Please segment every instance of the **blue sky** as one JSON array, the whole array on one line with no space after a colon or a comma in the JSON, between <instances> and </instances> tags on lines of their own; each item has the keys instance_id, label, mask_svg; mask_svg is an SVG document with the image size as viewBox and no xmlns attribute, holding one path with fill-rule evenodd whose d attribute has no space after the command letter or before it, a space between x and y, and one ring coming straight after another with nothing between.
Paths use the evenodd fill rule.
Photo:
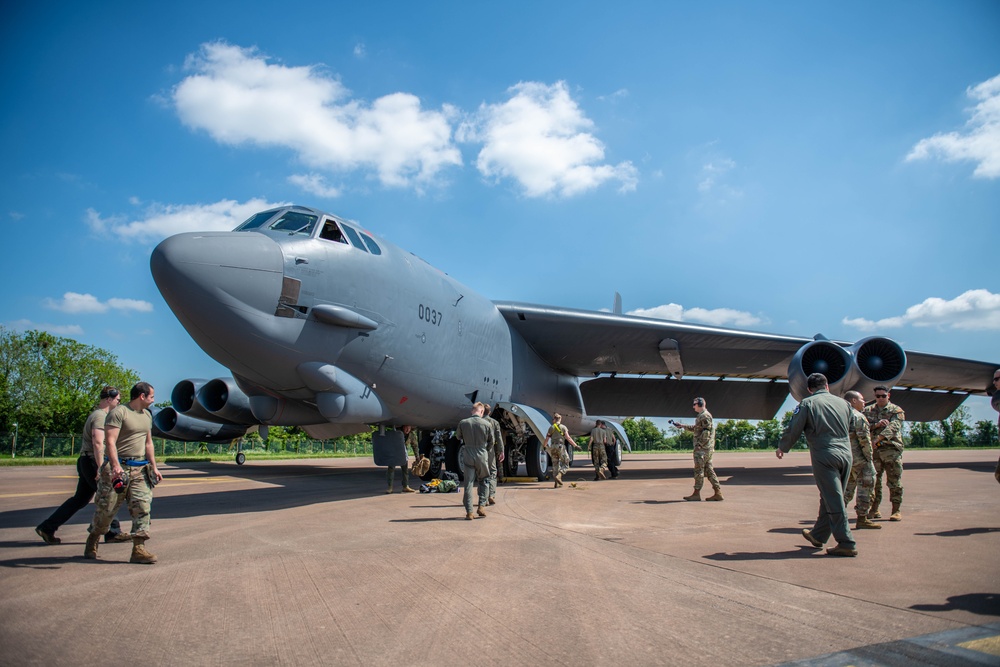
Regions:
<instances>
[{"instance_id":1,"label":"blue sky","mask_svg":"<svg viewBox=\"0 0 1000 667\"><path fill-rule=\"evenodd\" d=\"M107 349L166 394L178 379L227 374L192 342L163 302L148 272L149 252L165 235L194 229L229 229L256 211L284 201L310 205L350 218L420 256L488 297L590 309L610 308L616 290L630 312L772 332L853 340L878 332L912 349L1000 363L1000 2L638 2L560 3L254 3L5 3L0 10L0 155L0 220L5 232L0 324L11 329L41 328ZM977 420L997 417L983 399L968 401Z\"/></svg>"}]
</instances>

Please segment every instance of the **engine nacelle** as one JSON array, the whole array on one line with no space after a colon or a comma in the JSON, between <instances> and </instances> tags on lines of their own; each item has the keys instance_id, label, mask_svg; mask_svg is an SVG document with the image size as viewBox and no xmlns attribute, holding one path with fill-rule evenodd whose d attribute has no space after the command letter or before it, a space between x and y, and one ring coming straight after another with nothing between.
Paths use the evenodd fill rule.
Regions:
<instances>
[{"instance_id":1,"label":"engine nacelle","mask_svg":"<svg viewBox=\"0 0 1000 667\"><path fill-rule=\"evenodd\" d=\"M843 347L823 338L809 343L798 350L789 365L788 374L789 390L797 402L808 396L807 379L811 373L821 373L826 376L832 393L837 393L835 389L848 378L853 361L849 351Z\"/></svg>"},{"instance_id":2,"label":"engine nacelle","mask_svg":"<svg viewBox=\"0 0 1000 667\"><path fill-rule=\"evenodd\" d=\"M251 425L245 425L214 422L196 418L178 412L171 406L158 411L153 420L154 434L158 437L163 437L178 441L197 442L227 442L243 436Z\"/></svg>"},{"instance_id":3,"label":"engine nacelle","mask_svg":"<svg viewBox=\"0 0 1000 667\"><path fill-rule=\"evenodd\" d=\"M258 423L251 410L249 397L242 391L233 378L216 378L204 384L197 392L197 401L205 410L218 419L240 424L253 424Z\"/></svg>"},{"instance_id":4,"label":"engine nacelle","mask_svg":"<svg viewBox=\"0 0 1000 667\"><path fill-rule=\"evenodd\" d=\"M856 376L851 386L843 388L862 392L867 400L872 400L871 391L876 385L884 385L891 389L894 384L901 379L906 369L906 357L905 352L900 345L891 339L880 337L870 337L856 343L850 349L854 361L853 368Z\"/></svg>"},{"instance_id":5,"label":"engine nacelle","mask_svg":"<svg viewBox=\"0 0 1000 667\"><path fill-rule=\"evenodd\" d=\"M788 376L790 392L797 402L808 396L807 377L813 373L821 373L827 377L831 394L842 395L849 390L861 391L869 400L871 389L875 386L883 384L891 388L904 374L906 367L906 356L900 345L890 339L879 337L869 337L847 348L825 339L816 340L805 345L796 353L789 365Z\"/></svg>"},{"instance_id":6,"label":"engine nacelle","mask_svg":"<svg viewBox=\"0 0 1000 667\"><path fill-rule=\"evenodd\" d=\"M204 379L186 379L177 383L171 392L171 405L176 412L196 419L212 419L211 413L202 406L198 400L198 392L208 381Z\"/></svg>"}]
</instances>

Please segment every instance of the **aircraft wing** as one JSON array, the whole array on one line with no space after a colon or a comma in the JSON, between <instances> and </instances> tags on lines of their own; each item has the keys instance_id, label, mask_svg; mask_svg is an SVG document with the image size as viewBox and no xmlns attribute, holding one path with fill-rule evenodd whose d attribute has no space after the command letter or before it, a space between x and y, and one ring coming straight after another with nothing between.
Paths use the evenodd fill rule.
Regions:
<instances>
[{"instance_id":1,"label":"aircraft wing","mask_svg":"<svg viewBox=\"0 0 1000 667\"><path fill-rule=\"evenodd\" d=\"M773 417L787 396L789 365L798 350L814 339L607 313L510 302L495 302L508 324L552 367L577 376L612 374L661 377L599 378L581 383L581 391L589 414L667 416L689 413L692 396L705 396L715 416L725 418L765 419ZM991 375L1000 364L966 360L918 352L906 352L906 370L892 386L936 391L918 391L894 394L911 420L944 419L970 394L985 395L991 391ZM851 343L837 342L847 348Z\"/></svg>"}]
</instances>

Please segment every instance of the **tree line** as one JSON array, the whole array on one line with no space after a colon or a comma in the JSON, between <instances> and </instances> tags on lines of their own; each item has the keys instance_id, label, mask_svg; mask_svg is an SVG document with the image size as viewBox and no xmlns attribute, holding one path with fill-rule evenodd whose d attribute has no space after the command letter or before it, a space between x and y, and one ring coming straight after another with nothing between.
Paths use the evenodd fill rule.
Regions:
<instances>
[{"instance_id":1,"label":"tree line","mask_svg":"<svg viewBox=\"0 0 1000 667\"><path fill-rule=\"evenodd\" d=\"M981 420L971 425L969 409L962 405L946 419L938 422L904 422L903 437L905 446L917 448L940 447L995 447L999 445L997 424L989 420ZM716 449L727 450L775 449L782 433L792 417L792 412L788 411L779 419L762 420L754 424L747 420L716 420ZM652 420L644 418L625 420L622 424L634 450L689 450L693 448L693 433L670 426L667 430L660 429ZM805 445L805 439L800 437L799 445Z\"/></svg>"},{"instance_id":2,"label":"tree line","mask_svg":"<svg viewBox=\"0 0 1000 667\"><path fill-rule=\"evenodd\" d=\"M127 401L130 388L141 379L135 372L120 365L115 355L106 350L42 331L15 332L0 326L0 432L12 432L16 423L18 432L30 434L61 433L80 433L90 411L96 406L100 391L106 384L118 388Z\"/></svg>"}]
</instances>

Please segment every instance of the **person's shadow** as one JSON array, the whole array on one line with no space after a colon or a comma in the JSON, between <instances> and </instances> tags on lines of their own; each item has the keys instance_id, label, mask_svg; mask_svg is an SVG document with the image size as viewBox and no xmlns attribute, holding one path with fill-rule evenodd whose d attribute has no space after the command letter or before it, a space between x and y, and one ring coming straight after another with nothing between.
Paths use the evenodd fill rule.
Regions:
<instances>
[{"instance_id":1,"label":"person's shadow","mask_svg":"<svg viewBox=\"0 0 1000 667\"><path fill-rule=\"evenodd\" d=\"M776 560L782 560L804 558L810 558L817 554L823 552L810 546L802 546L794 550L775 552L740 552L730 553L722 552L704 556L707 560L722 561Z\"/></svg>"}]
</instances>

